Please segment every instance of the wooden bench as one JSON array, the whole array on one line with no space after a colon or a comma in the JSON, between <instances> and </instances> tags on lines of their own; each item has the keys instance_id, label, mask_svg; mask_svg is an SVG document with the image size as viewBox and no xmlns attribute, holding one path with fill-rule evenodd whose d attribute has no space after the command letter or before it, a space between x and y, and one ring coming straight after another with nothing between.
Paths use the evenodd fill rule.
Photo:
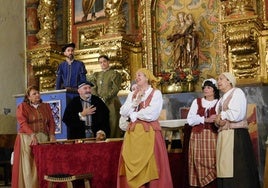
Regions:
<instances>
[{"instance_id":1,"label":"wooden bench","mask_svg":"<svg viewBox=\"0 0 268 188\"><path fill-rule=\"evenodd\" d=\"M60 174L56 174L54 175L46 175L45 174L44 179L49 182L48 187L49 188L53 188L54 183L61 183L65 182L67 184L67 188L73 188L73 181L78 180L82 180L83 178L84 182L85 188L90 188L90 179L92 178L92 174L82 174L78 175Z\"/></svg>"}]
</instances>

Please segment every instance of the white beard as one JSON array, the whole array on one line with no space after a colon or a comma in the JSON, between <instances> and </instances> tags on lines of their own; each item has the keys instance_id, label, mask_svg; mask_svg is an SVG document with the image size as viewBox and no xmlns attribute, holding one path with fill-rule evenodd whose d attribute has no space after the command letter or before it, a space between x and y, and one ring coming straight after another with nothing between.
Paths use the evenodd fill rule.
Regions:
<instances>
[{"instance_id":1,"label":"white beard","mask_svg":"<svg viewBox=\"0 0 268 188\"><path fill-rule=\"evenodd\" d=\"M89 98L91 98L91 94L85 94L84 96L88 99Z\"/></svg>"}]
</instances>

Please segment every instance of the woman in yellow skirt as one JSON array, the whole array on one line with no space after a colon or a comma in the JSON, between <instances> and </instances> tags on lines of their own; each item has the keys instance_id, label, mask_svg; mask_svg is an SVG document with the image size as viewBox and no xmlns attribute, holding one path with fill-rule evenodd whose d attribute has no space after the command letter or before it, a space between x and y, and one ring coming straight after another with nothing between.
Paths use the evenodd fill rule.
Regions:
<instances>
[{"instance_id":1,"label":"woman in yellow skirt","mask_svg":"<svg viewBox=\"0 0 268 188\"><path fill-rule=\"evenodd\" d=\"M119 161L117 188L172 188L173 186L170 170L167 152L164 140L161 132L161 128L158 120L162 107L163 101L161 92L155 88L158 81L151 72L144 68L137 70L136 79L137 89L129 94L123 106L121 107L120 112L121 116L129 119L129 123L127 127Z\"/></svg>"}]
</instances>

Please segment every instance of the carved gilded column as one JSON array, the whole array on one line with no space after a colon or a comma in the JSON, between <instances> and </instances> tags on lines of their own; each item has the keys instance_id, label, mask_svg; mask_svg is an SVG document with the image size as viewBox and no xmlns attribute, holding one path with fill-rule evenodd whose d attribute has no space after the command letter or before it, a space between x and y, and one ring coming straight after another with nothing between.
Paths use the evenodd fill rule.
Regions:
<instances>
[{"instance_id":1,"label":"carved gilded column","mask_svg":"<svg viewBox=\"0 0 268 188\"><path fill-rule=\"evenodd\" d=\"M126 33L125 29L126 23L126 19L122 11L122 7L124 2L124 0L107 0L105 4L105 13L108 18L109 21L107 26L106 27L106 34L122 34Z\"/></svg>"},{"instance_id":2,"label":"carved gilded column","mask_svg":"<svg viewBox=\"0 0 268 188\"><path fill-rule=\"evenodd\" d=\"M152 0L141 0L140 3L141 14L140 17L140 23L142 31L142 37L143 45L142 43L143 49L143 65L145 65L149 70L153 71L153 62L152 35L152 16L151 12Z\"/></svg>"},{"instance_id":3,"label":"carved gilded column","mask_svg":"<svg viewBox=\"0 0 268 188\"><path fill-rule=\"evenodd\" d=\"M55 72L59 63L63 60L63 56L61 54L60 49L56 44L56 0L40 0L38 6L36 14L40 25L40 29L36 35L37 40L38 38L38 43L30 48L28 46L27 55L27 66L29 71L30 69L30 73L28 76L28 84L32 84L39 85L40 92L41 91L55 90L55 84L56 74Z\"/></svg>"},{"instance_id":4,"label":"carved gilded column","mask_svg":"<svg viewBox=\"0 0 268 188\"><path fill-rule=\"evenodd\" d=\"M39 41L39 44L55 44L56 42L56 1L54 0L40 0L37 13L40 24L40 29L38 33L37 32L37 37Z\"/></svg>"},{"instance_id":5,"label":"carved gilded column","mask_svg":"<svg viewBox=\"0 0 268 188\"><path fill-rule=\"evenodd\" d=\"M233 0L227 1L222 1L221 6L221 23L223 35L223 51L226 62L224 62L224 66L222 67L222 71L228 71L233 72L237 79L239 84L247 84L262 83L267 82L267 75L266 64L261 56L264 50L262 38L264 37L262 33L263 33L264 27L261 20L261 16L256 14L256 10L254 8L257 2L250 0L243 0L239 1Z\"/></svg>"}]
</instances>

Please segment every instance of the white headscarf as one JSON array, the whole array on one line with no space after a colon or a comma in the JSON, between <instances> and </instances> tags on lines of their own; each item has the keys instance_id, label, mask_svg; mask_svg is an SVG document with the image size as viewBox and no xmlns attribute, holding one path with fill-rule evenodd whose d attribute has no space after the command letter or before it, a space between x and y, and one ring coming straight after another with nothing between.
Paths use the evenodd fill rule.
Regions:
<instances>
[{"instance_id":1,"label":"white headscarf","mask_svg":"<svg viewBox=\"0 0 268 188\"><path fill-rule=\"evenodd\" d=\"M204 87L205 82L208 81L213 82L211 83L217 87L215 88L218 88L217 81L215 79L211 78L209 79L205 79L202 84L202 87Z\"/></svg>"},{"instance_id":2,"label":"white headscarf","mask_svg":"<svg viewBox=\"0 0 268 188\"><path fill-rule=\"evenodd\" d=\"M233 88L234 86L235 88L236 83L236 79L234 75L232 73L228 72L223 72L225 73L221 73L231 82Z\"/></svg>"}]
</instances>

